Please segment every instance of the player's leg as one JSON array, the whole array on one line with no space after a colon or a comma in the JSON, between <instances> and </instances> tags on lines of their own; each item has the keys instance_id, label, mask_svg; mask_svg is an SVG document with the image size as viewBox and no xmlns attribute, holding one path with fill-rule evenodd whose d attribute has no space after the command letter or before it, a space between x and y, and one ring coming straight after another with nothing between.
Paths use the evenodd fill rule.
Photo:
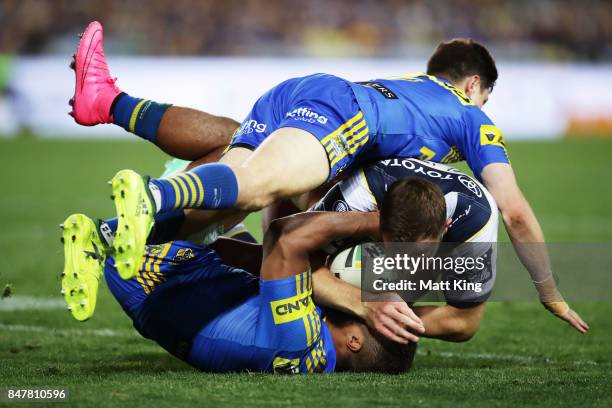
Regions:
<instances>
[{"instance_id":1,"label":"player's leg","mask_svg":"<svg viewBox=\"0 0 612 408\"><path fill-rule=\"evenodd\" d=\"M368 128L351 91L346 82L331 76L320 75L291 80L279 85L260 98L234 138L233 146L246 145L256 149L243 163L228 162L229 153L218 163L206 164L175 176L147 181L132 171L124 170L117 174L112 182L116 206L120 224L115 246L119 266L128 277L135 266L134 260L140 256L147 235L153 223L155 211L162 213L182 208L203 209L236 209L246 211L258 210L280 199L292 197L314 189L349 165L362 150L368 139ZM295 100L288 102L284 99L289 95L297 95Z\"/></svg>"},{"instance_id":2,"label":"player's leg","mask_svg":"<svg viewBox=\"0 0 612 408\"><path fill-rule=\"evenodd\" d=\"M151 180L152 194L155 199L155 206L158 212L170 211L177 208L198 208L202 209L235 208L247 211L258 210L282 198L289 198L309 191L321 185L327 180L330 173L328 157L324 148L317 138L305 130L286 127L274 131L253 153L242 165L219 163L202 165L187 172L165 179Z\"/></svg>"},{"instance_id":3,"label":"player's leg","mask_svg":"<svg viewBox=\"0 0 612 408\"><path fill-rule=\"evenodd\" d=\"M323 74L287 81L268 92L255 105L253 110L236 135L232 145L242 142L256 148L253 154L239 166L223 162L200 166L174 178L152 181L157 210L162 212L178 208L199 208L203 209L236 208L249 211L258 210L280 199L292 197L310 191L336 175L353 162L369 145L369 130L364 117L346 80Z\"/></svg>"},{"instance_id":4,"label":"player's leg","mask_svg":"<svg viewBox=\"0 0 612 408\"><path fill-rule=\"evenodd\" d=\"M184 107L172 106L138 98L126 94L122 94L117 97L112 109L113 123L122 127L129 132L133 133L153 143L171 156L187 160L197 160L219 149L223 150L230 143L232 135L238 127L239 123L229 118L213 115L193 109Z\"/></svg>"},{"instance_id":5,"label":"player's leg","mask_svg":"<svg viewBox=\"0 0 612 408\"><path fill-rule=\"evenodd\" d=\"M183 208L215 209L220 208L235 208L248 211L257 210L281 198L287 198L311 190L320 185L329 177L328 157L319 141L306 131L295 128L283 128L276 131L240 166L221 163L206 164L165 179L148 180L129 170L119 171L111 182L119 223L113 246L116 251L117 266L119 273L127 279L133 276L140 256L153 225L156 212L163 213Z\"/></svg>"},{"instance_id":6,"label":"player's leg","mask_svg":"<svg viewBox=\"0 0 612 408\"><path fill-rule=\"evenodd\" d=\"M133 97L122 92L115 84L115 80L110 75L103 47L103 30L100 23L94 21L86 29L82 36L71 66L75 71L75 93L70 102L72 109L70 113L77 123L88 126L104 123L114 123L135 134L154 143L170 155L190 160L198 159L212 151L229 144L232 134L238 127L239 123L231 119L212 115L189 108L176 107L148 100Z\"/></svg>"}]
</instances>

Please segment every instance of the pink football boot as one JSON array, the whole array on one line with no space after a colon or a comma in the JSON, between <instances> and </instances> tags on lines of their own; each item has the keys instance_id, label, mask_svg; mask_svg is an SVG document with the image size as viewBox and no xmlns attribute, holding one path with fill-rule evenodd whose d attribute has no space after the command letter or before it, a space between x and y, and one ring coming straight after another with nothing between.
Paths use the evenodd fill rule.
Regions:
<instances>
[{"instance_id":1,"label":"pink football boot","mask_svg":"<svg viewBox=\"0 0 612 408\"><path fill-rule=\"evenodd\" d=\"M70 68L74 69L76 79L74 96L69 102L72 107L70 114L78 124L89 126L105 123L112 123L113 119L110 110L113 101L121 92L115 84L116 78L111 78L103 47L103 27L99 22L95 21L88 25L81 38Z\"/></svg>"}]
</instances>

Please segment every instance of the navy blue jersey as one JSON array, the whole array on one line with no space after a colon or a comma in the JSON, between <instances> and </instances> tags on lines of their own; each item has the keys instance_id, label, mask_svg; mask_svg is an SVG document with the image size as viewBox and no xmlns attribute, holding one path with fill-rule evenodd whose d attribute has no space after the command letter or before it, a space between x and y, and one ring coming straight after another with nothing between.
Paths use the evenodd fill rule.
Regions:
<instances>
[{"instance_id":1,"label":"navy blue jersey","mask_svg":"<svg viewBox=\"0 0 612 408\"><path fill-rule=\"evenodd\" d=\"M447 216L450 220L450 224L442 240L451 243L472 243L463 246L466 252L464 256L476 257L485 255L489 262L484 271L467 272L459 277L483 284L482 292L478 293L471 291L445 291L444 295L449 304L459 307L470 307L483 302L488 298L494 285L496 270L496 247L498 227L498 210L493 198L479 182L460 171L447 165L408 158L397 158L379 161L364 167L344 180L334 185L322 199L311 208L315 211L374 211L378 209L388 188L395 182L405 177L419 177L438 185L443 192L446 204ZM332 254L343 248L365 241L359 238L335 242L325 249L327 253Z\"/></svg>"},{"instance_id":2,"label":"navy blue jersey","mask_svg":"<svg viewBox=\"0 0 612 408\"><path fill-rule=\"evenodd\" d=\"M432 182L440 187L445 197L448 218L452 221L443 239L444 242L497 242L497 208L493 199L485 188L479 182L460 171L450 166L408 158L396 158L379 161L366 166L332 187L326 195L312 209L319 211L376 211L387 189L397 180L408 177L420 177Z\"/></svg>"}]
</instances>

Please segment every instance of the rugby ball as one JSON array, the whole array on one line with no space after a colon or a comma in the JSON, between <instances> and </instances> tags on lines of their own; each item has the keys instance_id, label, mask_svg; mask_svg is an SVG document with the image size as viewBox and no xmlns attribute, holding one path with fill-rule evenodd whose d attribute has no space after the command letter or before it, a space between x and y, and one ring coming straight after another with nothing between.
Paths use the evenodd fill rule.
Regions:
<instances>
[{"instance_id":1,"label":"rugby ball","mask_svg":"<svg viewBox=\"0 0 612 408\"><path fill-rule=\"evenodd\" d=\"M356 287L361 289L361 268L362 260L361 253L362 255L361 245L357 245L341 251L334 256L330 265L330 270L335 276Z\"/></svg>"}]
</instances>

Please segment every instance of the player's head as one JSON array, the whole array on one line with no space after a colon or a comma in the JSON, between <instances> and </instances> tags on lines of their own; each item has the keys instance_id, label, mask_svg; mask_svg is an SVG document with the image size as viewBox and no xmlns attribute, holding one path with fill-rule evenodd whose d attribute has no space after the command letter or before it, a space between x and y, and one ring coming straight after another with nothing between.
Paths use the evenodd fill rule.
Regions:
<instances>
[{"instance_id":1,"label":"player's head","mask_svg":"<svg viewBox=\"0 0 612 408\"><path fill-rule=\"evenodd\" d=\"M380 209L380 228L384 242L439 242L446 231L448 224L446 214L446 204L443 193L437 185L427 180L416 177L408 177L399 180L392 184L385 193Z\"/></svg>"},{"instance_id":2,"label":"player's head","mask_svg":"<svg viewBox=\"0 0 612 408\"><path fill-rule=\"evenodd\" d=\"M458 88L462 90L473 100L475 104L481 107L486 103L498 77L498 73L495 62L488 50L482 45L470 39L453 39L439 44L430 58L427 65L427 74L441 77L450 81Z\"/></svg>"},{"instance_id":3,"label":"player's head","mask_svg":"<svg viewBox=\"0 0 612 408\"><path fill-rule=\"evenodd\" d=\"M336 349L336 371L366 372L377 372L395 374L406 372L411 368L416 349L416 343L400 344L386 339L369 329L365 324L353 317L341 312L330 310L327 317L327 322L331 329Z\"/></svg>"}]
</instances>

